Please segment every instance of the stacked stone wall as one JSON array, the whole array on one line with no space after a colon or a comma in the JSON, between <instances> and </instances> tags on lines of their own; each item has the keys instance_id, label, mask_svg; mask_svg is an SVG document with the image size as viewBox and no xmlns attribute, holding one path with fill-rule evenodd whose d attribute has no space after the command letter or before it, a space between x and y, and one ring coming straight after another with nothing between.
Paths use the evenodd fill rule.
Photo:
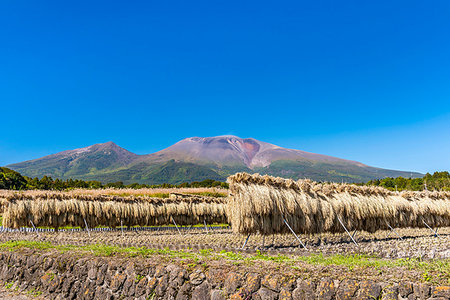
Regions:
<instances>
[{"instance_id":1,"label":"stacked stone wall","mask_svg":"<svg viewBox=\"0 0 450 300\"><path fill-rule=\"evenodd\" d=\"M450 286L433 286L423 283L413 283L409 282L389 283L348 279L338 280L328 278L312 281L287 275L272 273L268 274L233 271L227 271L217 266L181 266L171 263L164 263L160 260L144 259L137 260L113 257L85 257L67 253L39 253L31 251L20 251L12 252L0 252L0 281L11 289L42 293L43 297L51 299L174 299L210 299L214 300L231 299L378 299L450 299Z\"/></svg>"}]
</instances>

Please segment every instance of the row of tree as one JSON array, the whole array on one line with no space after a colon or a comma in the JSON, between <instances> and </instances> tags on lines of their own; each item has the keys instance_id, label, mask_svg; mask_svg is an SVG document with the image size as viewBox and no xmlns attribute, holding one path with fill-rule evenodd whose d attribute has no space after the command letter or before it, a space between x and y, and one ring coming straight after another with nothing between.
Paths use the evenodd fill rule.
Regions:
<instances>
[{"instance_id":1,"label":"row of tree","mask_svg":"<svg viewBox=\"0 0 450 300\"><path fill-rule=\"evenodd\" d=\"M46 176L39 178L31 178L23 176L19 173L4 167L0 167L0 189L8 189L19 190L30 189L53 190L64 190L76 188L88 188L92 189L109 188L131 188L135 189L144 188L166 188L189 187L217 187L228 188L228 184L224 182L209 179L199 182L187 182L176 185L170 184L150 185L135 183L125 185L122 181L103 184L99 181L87 181L76 179L68 179L64 180L56 179ZM401 177L370 180L370 181L361 185L380 186L392 190L411 190L418 191L425 190L450 191L450 173L446 171L442 172L436 172L432 174L427 173L423 178L405 178Z\"/></svg>"},{"instance_id":2,"label":"row of tree","mask_svg":"<svg viewBox=\"0 0 450 300\"><path fill-rule=\"evenodd\" d=\"M54 179L48 176L45 176L40 179L38 178L30 178L26 176L23 176L19 173L4 167L0 167L0 189L24 190L27 189L54 190L64 190L78 188L94 189L109 188L131 188L135 189L144 188L166 188L189 187L217 187L228 188L227 183L209 179L198 182L187 182L177 185L169 184L151 185L135 183L126 185L121 181L103 184L99 181L86 181L78 179L68 179L64 180L58 179Z\"/></svg>"},{"instance_id":3,"label":"row of tree","mask_svg":"<svg viewBox=\"0 0 450 300\"><path fill-rule=\"evenodd\" d=\"M21 174L10 169L4 167L0 167L0 189L22 189L26 188L27 182L26 178L24 178Z\"/></svg>"},{"instance_id":4,"label":"row of tree","mask_svg":"<svg viewBox=\"0 0 450 300\"><path fill-rule=\"evenodd\" d=\"M442 172L434 172L433 174L427 173L424 177L420 178L404 178L402 177L378 179L372 180L366 183L365 185L379 186L392 190L409 190L420 191L424 190L439 191L450 191L450 173L446 171Z\"/></svg>"}]
</instances>

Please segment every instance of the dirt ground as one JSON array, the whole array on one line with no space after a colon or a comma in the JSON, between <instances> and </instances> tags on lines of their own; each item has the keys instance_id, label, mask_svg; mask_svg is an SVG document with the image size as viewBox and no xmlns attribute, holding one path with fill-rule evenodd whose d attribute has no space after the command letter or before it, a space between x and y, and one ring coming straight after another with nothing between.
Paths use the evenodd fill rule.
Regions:
<instances>
[{"instance_id":1,"label":"dirt ground","mask_svg":"<svg viewBox=\"0 0 450 300\"><path fill-rule=\"evenodd\" d=\"M22 292L11 291L3 287L0 287L0 300L33 300L31 299L37 300L42 299L44 298L40 298L33 296L28 296L26 293Z\"/></svg>"},{"instance_id":2,"label":"dirt ground","mask_svg":"<svg viewBox=\"0 0 450 300\"><path fill-rule=\"evenodd\" d=\"M170 249L210 249L217 250L253 252L257 249L271 253L283 253L303 255L310 253L337 254L364 254L381 258L409 258L432 259L439 258L443 259L450 258L450 227L439 228L438 237L433 235L429 229L396 229L395 233L390 231L379 231L372 234L365 232L357 232L354 237L357 244L356 246L347 234L333 234L299 235L300 240L306 245L307 249L302 248L299 243L293 235L277 235L264 237L259 235L251 235L244 249L242 247L247 237L235 234L229 229L206 230L202 229L183 230L180 235L176 230L146 231L127 231L99 232L91 231L88 235L87 231L75 232L42 232L38 234L31 232L6 232L0 233L0 242L15 240L46 241L58 244L84 245L95 244L104 244L108 245L144 247L161 249L166 247Z\"/></svg>"},{"instance_id":3,"label":"dirt ground","mask_svg":"<svg viewBox=\"0 0 450 300\"><path fill-rule=\"evenodd\" d=\"M448 271L440 268L448 268L447 262L450 257L450 227L439 229L439 237L435 237L428 229L396 229L396 233L381 231L374 233L358 232L354 237L358 245L354 244L347 234L300 235L299 238L306 244L307 250L299 246L299 242L291 235L277 235L273 237L251 236L243 251L241 249L246 237L235 234L229 229L208 230L198 229L182 231L180 235L176 230L125 232L49 232L36 234L32 232L0 232L0 242L15 241L35 241L50 242L54 245L73 245L85 252L83 255L91 255L92 250L83 250L85 246L98 244L125 247L146 247L150 249L164 249L148 257L142 258L142 262L136 265L145 264L147 258L154 262L160 259L163 265L173 262L188 268L192 266L201 266L206 269L222 269L224 274L231 272L289 274L295 277L302 277L306 280L318 280L329 277L339 280L350 278L358 280L372 280L376 282L398 282L402 280L413 282L427 282L435 285L448 283ZM350 260L354 254L366 255L354 263ZM432 268L415 268L422 263L426 265L431 264ZM336 254L342 254L347 257L340 263ZM326 262L321 257L333 257L334 261ZM319 257L319 261L310 261L308 257ZM414 264L409 264L407 259L415 259ZM182 250L176 254L166 250ZM395 263L399 258L403 259L401 264ZM365 263L374 259L374 264ZM125 260L129 261L130 257L126 255ZM202 251L198 249L212 249L207 251ZM63 253L73 254L71 250ZM285 258L277 260L280 255ZM9 296L6 290L5 297Z\"/></svg>"}]
</instances>

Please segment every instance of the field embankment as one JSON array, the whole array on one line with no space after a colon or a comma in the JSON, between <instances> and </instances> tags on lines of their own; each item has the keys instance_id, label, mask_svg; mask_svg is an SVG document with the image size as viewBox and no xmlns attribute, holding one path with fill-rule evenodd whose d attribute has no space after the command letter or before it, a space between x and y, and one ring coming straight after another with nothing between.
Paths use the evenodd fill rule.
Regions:
<instances>
[{"instance_id":1,"label":"field embankment","mask_svg":"<svg viewBox=\"0 0 450 300\"><path fill-rule=\"evenodd\" d=\"M433 282L431 278L442 266L433 262L394 260L389 262L379 259L356 256L333 255L325 257L318 254L310 254L308 259L287 255L271 255L258 252L250 254L223 251L219 252L208 249L197 251L186 249L177 250L124 247L55 245L41 242L9 242L0 244L0 277L3 284L8 288L55 299L260 299L347 299L353 297L360 299L447 299L450 292L450 286L441 281Z\"/></svg>"}]
</instances>

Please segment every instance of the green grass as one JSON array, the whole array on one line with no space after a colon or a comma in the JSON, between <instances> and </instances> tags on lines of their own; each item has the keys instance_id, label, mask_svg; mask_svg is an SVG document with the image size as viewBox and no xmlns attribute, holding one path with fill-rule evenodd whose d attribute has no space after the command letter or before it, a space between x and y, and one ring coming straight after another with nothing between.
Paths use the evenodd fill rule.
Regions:
<instances>
[{"instance_id":1,"label":"green grass","mask_svg":"<svg viewBox=\"0 0 450 300\"><path fill-rule=\"evenodd\" d=\"M6 282L5 285L6 290L7 289L11 289L11 287L12 287L14 283L12 282Z\"/></svg>"},{"instance_id":2,"label":"green grass","mask_svg":"<svg viewBox=\"0 0 450 300\"><path fill-rule=\"evenodd\" d=\"M144 276L139 274L137 275L136 275L135 279L135 283L141 282L140 281L144 278L146 277Z\"/></svg>"},{"instance_id":3,"label":"green grass","mask_svg":"<svg viewBox=\"0 0 450 300\"><path fill-rule=\"evenodd\" d=\"M27 291L26 294L37 297L38 296L42 295L42 292L35 289L36 288L31 288L33 289Z\"/></svg>"}]
</instances>

